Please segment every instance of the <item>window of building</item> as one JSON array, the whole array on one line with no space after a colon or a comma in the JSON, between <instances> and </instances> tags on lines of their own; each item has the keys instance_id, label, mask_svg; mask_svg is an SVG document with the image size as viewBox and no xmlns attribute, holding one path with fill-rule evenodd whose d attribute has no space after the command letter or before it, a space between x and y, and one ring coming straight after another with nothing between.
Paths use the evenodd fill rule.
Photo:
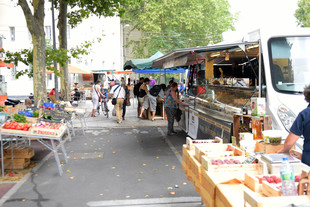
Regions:
<instances>
[{"instance_id":1,"label":"window of building","mask_svg":"<svg viewBox=\"0 0 310 207\"><path fill-rule=\"evenodd\" d=\"M11 41L15 41L15 27L10 27L10 33Z\"/></svg>"},{"instance_id":2,"label":"window of building","mask_svg":"<svg viewBox=\"0 0 310 207\"><path fill-rule=\"evenodd\" d=\"M51 38L51 26L45 26L45 38L50 40Z\"/></svg>"}]
</instances>

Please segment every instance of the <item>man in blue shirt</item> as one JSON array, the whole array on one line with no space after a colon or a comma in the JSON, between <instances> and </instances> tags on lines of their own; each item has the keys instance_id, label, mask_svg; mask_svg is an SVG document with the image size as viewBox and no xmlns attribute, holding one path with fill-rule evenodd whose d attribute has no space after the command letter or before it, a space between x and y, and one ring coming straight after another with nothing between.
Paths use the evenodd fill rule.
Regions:
<instances>
[{"instance_id":1,"label":"man in blue shirt","mask_svg":"<svg viewBox=\"0 0 310 207\"><path fill-rule=\"evenodd\" d=\"M300 136L303 135L304 139L302 158L302 162L310 166L310 104L308 106L308 107L299 113L290 130L290 132L288 136L285 141L283 149L279 152L284 153L288 153L289 151L294 145ZM310 89L310 85L309 85L305 87L304 92L305 100L309 103L310 103Z\"/></svg>"}]
</instances>

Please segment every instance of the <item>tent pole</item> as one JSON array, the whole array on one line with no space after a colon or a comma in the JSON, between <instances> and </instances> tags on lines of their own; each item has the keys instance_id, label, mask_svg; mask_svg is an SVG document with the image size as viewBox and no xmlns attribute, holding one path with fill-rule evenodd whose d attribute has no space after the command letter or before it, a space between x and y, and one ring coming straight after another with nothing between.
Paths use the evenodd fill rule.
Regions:
<instances>
[{"instance_id":1,"label":"tent pole","mask_svg":"<svg viewBox=\"0 0 310 207\"><path fill-rule=\"evenodd\" d=\"M162 80L161 77L161 70L160 68L160 73L159 80L160 78L159 83L161 84L162 83L161 80Z\"/></svg>"},{"instance_id":2,"label":"tent pole","mask_svg":"<svg viewBox=\"0 0 310 207\"><path fill-rule=\"evenodd\" d=\"M166 83L166 68L165 70L165 85Z\"/></svg>"}]
</instances>

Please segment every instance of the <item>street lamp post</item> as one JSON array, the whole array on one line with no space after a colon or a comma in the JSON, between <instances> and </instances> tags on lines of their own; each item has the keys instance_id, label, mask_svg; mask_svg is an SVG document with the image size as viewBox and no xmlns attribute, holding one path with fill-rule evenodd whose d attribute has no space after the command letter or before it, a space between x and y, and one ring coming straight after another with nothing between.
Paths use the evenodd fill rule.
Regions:
<instances>
[{"instance_id":1,"label":"street lamp post","mask_svg":"<svg viewBox=\"0 0 310 207\"><path fill-rule=\"evenodd\" d=\"M54 0L51 1L52 9L52 21L53 43L53 49L56 53L56 47L55 30L54 13ZM57 101L59 99L58 82L58 78L56 74L57 73L54 73L55 89L55 96ZM57 63L55 59L54 61L54 67L56 71L57 69Z\"/></svg>"}]
</instances>

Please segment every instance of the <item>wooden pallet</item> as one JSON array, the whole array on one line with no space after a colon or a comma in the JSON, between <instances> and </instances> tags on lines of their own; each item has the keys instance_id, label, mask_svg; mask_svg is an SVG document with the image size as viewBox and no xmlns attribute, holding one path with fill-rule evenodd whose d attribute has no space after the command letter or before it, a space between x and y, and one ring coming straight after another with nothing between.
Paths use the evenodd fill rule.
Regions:
<instances>
[{"instance_id":1,"label":"wooden pallet","mask_svg":"<svg viewBox=\"0 0 310 207\"><path fill-rule=\"evenodd\" d=\"M13 147L13 158L16 159L25 159L25 158L29 159L33 157L34 156L34 152L33 148L29 147L21 146L16 146L18 147ZM6 147L8 148L5 148L3 152L4 152L4 156L11 157L11 153L12 153L11 147Z\"/></svg>"},{"instance_id":2,"label":"wooden pallet","mask_svg":"<svg viewBox=\"0 0 310 207\"><path fill-rule=\"evenodd\" d=\"M9 169L20 170L24 169L29 166L30 162L30 159L13 159L13 169L12 166L12 159L8 158L10 159L4 159L4 169Z\"/></svg>"}]
</instances>

